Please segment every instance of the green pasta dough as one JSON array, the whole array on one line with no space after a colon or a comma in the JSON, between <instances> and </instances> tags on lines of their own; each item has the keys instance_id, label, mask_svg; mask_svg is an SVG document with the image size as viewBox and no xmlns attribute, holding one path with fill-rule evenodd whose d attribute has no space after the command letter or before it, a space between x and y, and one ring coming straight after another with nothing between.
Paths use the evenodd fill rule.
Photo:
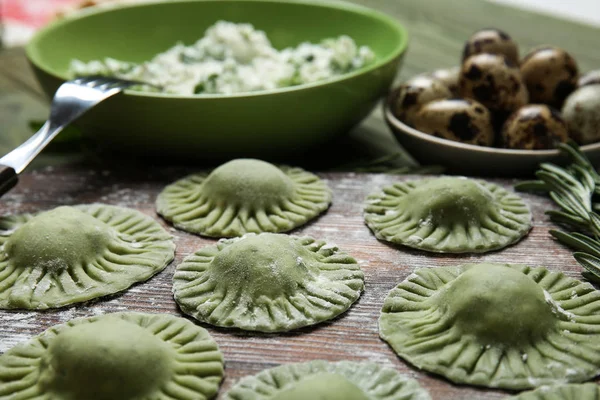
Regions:
<instances>
[{"instance_id":1,"label":"green pasta dough","mask_svg":"<svg viewBox=\"0 0 600 400\"><path fill-rule=\"evenodd\" d=\"M337 399L344 400L370 400L370 398L360 389L345 377L334 373L328 373L324 373L307 377L298 382L294 385L274 395L270 400L304 400L308 399L323 400Z\"/></svg>"},{"instance_id":2,"label":"green pasta dough","mask_svg":"<svg viewBox=\"0 0 600 400\"><path fill-rule=\"evenodd\" d=\"M74 206L64 206L34 215L25 214L0 217L0 245L3 250L0 255L0 308L48 309L85 301L124 290L137 282L146 280L166 267L174 257L175 246L171 236L153 219L135 210L100 204Z\"/></svg>"},{"instance_id":3,"label":"green pasta dough","mask_svg":"<svg viewBox=\"0 0 600 400\"><path fill-rule=\"evenodd\" d=\"M359 297L364 286L364 274L352 257L338 250L336 246L305 237L301 238L282 234L264 233L259 235L251 234L238 238L221 240L215 245L203 248L185 259L177 268L174 275L174 296L182 311L203 322L225 327L235 327L247 330L268 332L285 331L318 323L335 317L348 309Z\"/></svg>"},{"instance_id":4,"label":"green pasta dough","mask_svg":"<svg viewBox=\"0 0 600 400\"><path fill-rule=\"evenodd\" d=\"M380 336L389 343L399 356L421 369L440 374L457 383L512 389L523 389L569 382L581 382L592 378L600 372L600 293L591 285L566 276L560 272L551 272L544 268L513 264L497 264L483 263L431 269L418 269L388 294L379 321Z\"/></svg>"},{"instance_id":5,"label":"green pasta dough","mask_svg":"<svg viewBox=\"0 0 600 400\"><path fill-rule=\"evenodd\" d=\"M427 251L445 253L485 252L500 249L518 241L528 233L531 228L531 214L528 207L520 197L492 183L459 177L443 177L396 183L383 189L381 193L373 194L368 197L365 209L365 222L379 239L406 246Z\"/></svg>"},{"instance_id":6,"label":"green pasta dough","mask_svg":"<svg viewBox=\"0 0 600 400\"><path fill-rule=\"evenodd\" d=\"M431 400L428 392L419 385L417 381L399 373L390 368L386 368L374 363L366 362L354 362L344 361L332 363L326 361L319 360L303 363L289 364L265 370L254 376L250 376L242 379L231 388L224 396L224 400Z\"/></svg>"},{"instance_id":7,"label":"green pasta dough","mask_svg":"<svg viewBox=\"0 0 600 400\"><path fill-rule=\"evenodd\" d=\"M250 233L273 232L285 232L304 224L326 210L331 202L331 191L324 182L315 175L301 169L284 166L276 166L263 161L252 159L237 159L224 164L214 170L210 174L200 173L191 175L168 186L158 196L156 204L158 213L178 228L193 233L211 237L235 237Z\"/></svg>"},{"instance_id":8,"label":"green pasta dough","mask_svg":"<svg viewBox=\"0 0 600 400\"><path fill-rule=\"evenodd\" d=\"M524 392L518 395L504 398L504 400L600 400L600 386L594 383L588 383L584 384L567 384L552 386L545 386L535 390Z\"/></svg>"},{"instance_id":9,"label":"green pasta dough","mask_svg":"<svg viewBox=\"0 0 600 400\"><path fill-rule=\"evenodd\" d=\"M212 398L216 394L223 375L223 357L216 344L206 330L184 319L164 314L116 313L72 320L65 324L55 326L26 342L19 344L0 356L0 399L23 400L203 400Z\"/></svg>"}]
</instances>

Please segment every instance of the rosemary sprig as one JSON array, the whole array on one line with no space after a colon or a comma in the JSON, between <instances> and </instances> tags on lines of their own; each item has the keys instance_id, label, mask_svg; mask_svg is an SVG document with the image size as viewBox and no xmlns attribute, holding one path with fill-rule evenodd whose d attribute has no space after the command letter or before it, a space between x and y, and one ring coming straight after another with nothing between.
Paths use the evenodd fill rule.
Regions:
<instances>
[{"instance_id":1,"label":"rosemary sprig","mask_svg":"<svg viewBox=\"0 0 600 400\"><path fill-rule=\"evenodd\" d=\"M575 232L568 233L551 229L550 234L560 242L576 250L573 255L580 265L587 271L582 274L589 280L600 283L600 215L595 211L600 211L600 204L594 202L594 195L600 194L600 176L591 163L574 142L559 145L559 150L570 159L570 164L564 168L550 163L541 163L536 175L540 180L523 182L514 186L517 191L537 191L547 193L556 204L560 207L560 211L552 210L546 212L552 221L558 224L570 226Z\"/></svg>"}]
</instances>

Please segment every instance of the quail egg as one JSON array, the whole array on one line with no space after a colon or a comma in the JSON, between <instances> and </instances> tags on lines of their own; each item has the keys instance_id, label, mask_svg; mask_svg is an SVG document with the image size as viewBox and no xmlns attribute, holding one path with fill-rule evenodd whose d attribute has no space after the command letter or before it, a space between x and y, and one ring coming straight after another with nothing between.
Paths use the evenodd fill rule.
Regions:
<instances>
[{"instance_id":1,"label":"quail egg","mask_svg":"<svg viewBox=\"0 0 600 400\"><path fill-rule=\"evenodd\" d=\"M576 88L578 76L578 69L575 59L564 50L556 47L542 47L533 50L524 57L520 67L522 76L529 92L531 103L544 103L555 107L560 108L565 98Z\"/></svg>"},{"instance_id":2,"label":"quail egg","mask_svg":"<svg viewBox=\"0 0 600 400\"><path fill-rule=\"evenodd\" d=\"M565 101L562 111L562 115L566 122L572 137L577 141L584 144L600 141L600 84L591 84L579 88L569 95Z\"/></svg>"},{"instance_id":3,"label":"quail egg","mask_svg":"<svg viewBox=\"0 0 600 400\"><path fill-rule=\"evenodd\" d=\"M567 126L564 120L560 116L558 111L544 104L529 104L518 109L508 118L503 127L502 132L502 141L507 148L517 149L538 150L555 148L558 143L565 142L569 139Z\"/></svg>"},{"instance_id":4,"label":"quail egg","mask_svg":"<svg viewBox=\"0 0 600 400\"><path fill-rule=\"evenodd\" d=\"M519 69L514 63L502 56L483 53L468 58L462 65L459 80L459 90L461 97L474 99L486 106L494 113L505 115L528 103L528 94L525 86L522 81Z\"/></svg>"},{"instance_id":5,"label":"quail egg","mask_svg":"<svg viewBox=\"0 0 600 400\"><path fill-rule=\"evenodd\" d=\"M414 120L414 126L416 130L442 138L465 143L486 146L491 146L494 141L494 132L491 121L491 115L488 109L481 104L473 100L467 99L444 99L432 101L424 105L416 114Z\"/></svg>"},{"instance_id":6,"label":"quail egg","mask_svg":"<svg viewBox=\"0 0 600 400\"><path fill-rule=\"evenodd\" d=\"M502 55L517 65L519 58L518 46L509 35L502 31L497 29L484 29L474 33L465 44L462 58L463 62L472 55L484 53L495 54Z\"/></svg>"},{"instance_id":7,"label":"quail egg","mask_svg":"<svg viewBox=\"0 0 600 400\"><path fill-rule=\"evenodd\" d=\"M580 77L578 81L578 87L580 87L593 84L600 84L600 70L593 70L581 76Z\"/></svg>"},{"instance_id":8,"label":"quail egg","mask_svg":"<svg viewBox=\"0 0 600 400\"><path fill-rule=\"evenodd\" d=\"M458 84L460 69L459 67L450 68L440 69L431 72L430 76L440 81L448 87L454 97L458 95Z\"/></svg>"},{"instance_id":9,"label":"quail egg","mask_svg":"<svg viewBox=\"0 0 600 400\"><path fill-rule=\"evenodd\" d=\"M407 124L412 125L413 117L421 106L433 100L452 97L450 90L440 81L430 76L418 76L405 82L394 92L392 102L392 110L395 116Z\"/></svg>"}]
</instances>

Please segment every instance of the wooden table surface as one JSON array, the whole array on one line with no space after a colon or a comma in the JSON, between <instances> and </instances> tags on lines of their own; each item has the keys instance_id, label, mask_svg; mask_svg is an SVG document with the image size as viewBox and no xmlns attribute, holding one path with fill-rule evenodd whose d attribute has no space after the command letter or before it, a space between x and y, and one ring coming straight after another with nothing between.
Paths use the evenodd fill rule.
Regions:
<instances>
[{"instance_id":1,"label":"wooden table surface","mask_svg":"<svg viewBox=\"0 0 600 400\"><path fill-rule=\"evenodd\" d=\"M391 366L418 379L431 393L433 399L502 399L507 393L454 386L445 380L415 370L398 358L377 335L377 318L387 292L417 267L452 265L477 260L543 265L579 278L581 269L573 259L570 251L550 239L548 231L552 226L542 213L553 205L543 197L524 195L534 212L535 227L525 240L503 251L477 256L440 256L396 248L377 241L362 222L362 203L367 193L404 177L379 174L323 173L334 191L334 203L328 212L314 222L294 232L332 241L360 261L366 276L366 290L358 302L346 313L332 322L286 334L249 334L208 327L225 354L226 375L221 394L241 377L283 363L320 359L337 360L367 360ZM465 39L476 29L493 26L507 30L520 44L523 52L537 44L548 43L566 48L574 55L583 71L600 67L599 29L501 6L478 0L354 0L395 16L410 30L411 42L400 77L405 78L424 71L456 64ZM102 202L136 208L156 218L153 201L162 187L192 169L148 168L133 164L113 164L112 168L90 162L51 167L43 166L82 158L78 153L60 154L46 152L43 158L23 176L19 186L0 200L0 214L38 211L65 204ZM116 311L133 310L179 314L171 294L171 280L174 268L184 257L211 241L173 230L177 246L176 260L164 271L146 283L135 286L123 294L89 304L48 312L0 312L0 353L53 325L77 317ZM29 121L46 119L48 104L27 65L22 49L0 50L0 155L12 149L32 133L28 125ZM347 162L359 157L372 157L400 151L383 122L379 109L351 134L344 144L353 150L344 153ZM509 186L514 182L503 181Z\"/></svg>"},{"instance_id":2,"label":"wooden table surface","mask_svg":"<svg viewBox=\"0 0 600 400\"><path fill-rule=\"evenodd\" d=\"M547 232L553 226L542 213L553 206L547 198L534 195L524 195L532 208L535 226L526 239L502 251L481 255L464 255L458 256L436 255L391 246L375 239L363 222L362 212L363 202L367 194L400 179L411 179L415 176L395 176L386 174L329 173L322 174L334 192L333 205L325 214L308 225L293 232L298 235L307 235L334 243L357 259L365 272L366 288L358 302L345 314L331 322L285 334L250 334L235 330L219 329L204 325L216 339L225 356L226 379L222 387L221 394L241 377L284 363L308 361L316 359L370 361L393 367L418 379L423 386L429 389L434 400L453 399L501 399L506 394L498 391L484 391L455 386L443 379L417 371L398 358L378 336L377 320L384 299L388 292L416 268L455 265L466 262L483 261L543 265L554 270L561 270L579 279L581 269L571 256L571 251L554 242ZM0 203L0 213L33 212L64 204L100 202L136 208L162 222L155 213L154 202L157 194L165 185L189 171L180 169L154 169L102 170L66 167L50 167L25 175L17 188L4 197ZM171 284L174 269L183 258L213 241L175 230L162 223L174 236L177 247L175 260L167 269L145 283L136 285L122 294L84 305L46 312L0 311L0 352L55 324L65 322L72 318L126 310L180 314L172 297ZM500 181L510 188L514 181Z\"/></svg>"}]
</instances>

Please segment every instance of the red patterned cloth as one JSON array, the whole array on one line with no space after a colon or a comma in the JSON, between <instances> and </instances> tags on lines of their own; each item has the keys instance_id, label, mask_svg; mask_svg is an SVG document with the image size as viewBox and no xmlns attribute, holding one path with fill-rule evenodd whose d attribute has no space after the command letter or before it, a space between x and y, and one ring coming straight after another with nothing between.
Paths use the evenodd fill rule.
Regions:
<instances>
[{"instance_id":1,"label":"red patterned cloth","mask_svg":"<svg viewBox=\"0 0 600 400\"><path fill-rule=\"evenodd\" d=\"M124 0L0 0L0 22L2 23L3 31L2 42L4 46L15 46L25 44L35 31L61 14L85 6L93 5L95 3L114 3Z\"/></svg>"},{"instance_id":2,"label":"red patterned cloth","mask_svg":"<svg viewBox=\"0 0 600 400\"><path fill-rule=\"evenodd\" d=\"M55 17L58 12L70 6L76 6L82 0L0 0L0 18L6 25L15 24L19 24L34 28L39 28Z\"/></svg>"}]
</instances>

